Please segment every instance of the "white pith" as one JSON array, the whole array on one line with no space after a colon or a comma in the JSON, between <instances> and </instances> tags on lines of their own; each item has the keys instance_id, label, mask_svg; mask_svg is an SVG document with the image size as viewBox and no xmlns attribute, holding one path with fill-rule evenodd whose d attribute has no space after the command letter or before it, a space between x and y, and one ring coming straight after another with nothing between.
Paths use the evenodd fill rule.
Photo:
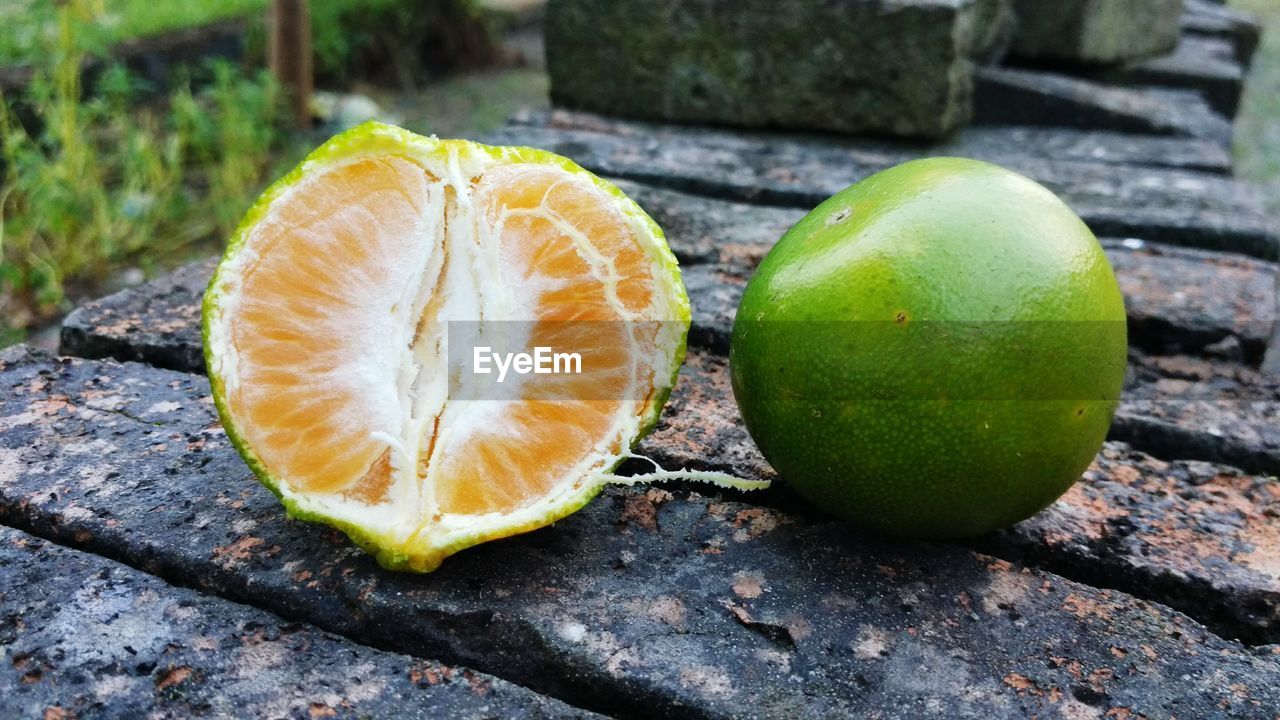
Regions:
<instances>
[{"instance_id":1,"label":"white pith","mask_svg":"<svg viewBox=\"0 0 1280 720\"><path fill-rule=\"evenodd\" d=\"M453 144L443 154L433 141L396 146L394 154L422 166L432 209L439 208L442 222L427 228L419 245L428 251L409 258L387 259L413 263L414 276L398 295L371 293L369 302L380 303L389 318L384 342L362 349L362 367L378 369L395 388L397 431L377 432L376 438L389 448L394 477L388 501L373 506L347 499L342 493L297 492L284 480L275 487L295 510L360 528L382 545L414 556L464 544L471 538L500 534L503 529L534 527L595 492L605 480L601 474L627 455L655 396L669 385L685 328L678 321L657 324L659 335L644 354L633 335L632 398L646 398L622 406L593 454L585 457L549 494L514 511L477 516L439 513L433 491L438 463L428 461L425 482L417 480L419 459L433 438L431 428L439 422L439 433L434 436L435 453L447 452L451 439L500 421L501 403L448 400L444 327L451 320L524 320L540 289L496 281L502 267L496 240L501 224L491 225L473 209L475 178L513 160ZM650 308L629 312L616 297L617 274L608 259L600 256L588 237L544 206L535 211L570 239L600 281L610 288L612 303L624 320L674 320L687 316L687 303L674 284L665 244L653 233L651 221L632 205L610 196L649 258L654 291ZM270 208L218 271L205 339L212 348L210 373L222 379L225 397L234 396L240 375L231 330L240 301L240 280L255 261L255 228L270 222ZM389 154L387 150L375 148L317 162L318 167L304 169L304 177L313 177L342 164ZM434 300L440 307L412 344L424 308ZM306 179L276 194L271 204L287 202L292 193L305 191ZM569 183L593 183L589 177L554 166Z\"/></svg>"}]
</instances>

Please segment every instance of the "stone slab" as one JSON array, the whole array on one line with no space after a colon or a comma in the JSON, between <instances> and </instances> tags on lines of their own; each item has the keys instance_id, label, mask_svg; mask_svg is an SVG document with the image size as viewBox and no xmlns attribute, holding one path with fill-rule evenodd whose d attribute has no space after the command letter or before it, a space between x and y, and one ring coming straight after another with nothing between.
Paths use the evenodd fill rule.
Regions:
<instances>
[{"instance_id":1,"label":"stone slab","mask_svg":"<svg viewBox=\"0 0 1280 720\"><path fill-rule=\"evenodd\" d=\"M1280 701L1280 648L1248 648L1217 637L1184 615L1116 591L1101 590L944 544L890 544L863 538L841 523L813 522L767 508L663 490L613 490L551 528L466 551L428 577L388 574L331 530L283 519L278 502L251 478L215 423L203 378L134 364L48 359L21 349L6 351L0 364L0 521L121 560L136 567L367 642L489 671L587 708L694 717L734 717L747 708L758 717L870 716L890 718L1125 716L1272 719Z\"/></svg>"},{"instance_id":2,"label":"stone slab","mask_svg":"<svg viewBox=\"0 0 1280 720\"><path fill-rule=\"evenodd\" d=\"M778 475L764 458L747 432L733 398L726 356L695 349L689 352L672 395L653 433L640 442L638 452L668 467L721 471L751 479L774 479ZM815 512L780 485L762 493L754 493L748 498L762 504L802 507L806 513Z\"/></svg>"},{"instance_id":3,"label":"stone slab","mask_svg":"<svg viewBox=\"0 0 1280 720\"><path fill-rule=\"evenodd\" d=\"M684 269L681 274L691 301L692 321L688 341L690 345L706 349L714 353L727 356L730 348L731 334L737 311L747 284L753 272L753 268L741 264L696 266Z\"/></svg>"},{"instance_id":4,"label":"stone slab","mask_svg":"<svg viewBox=\"0 0 1280 720\"><path fill-rule=\"evenodd\" d=\"M757 127L773 127L937 138L966 123L971 115L973 57L989 55L1013 26L1008 0L853 0L833 4L806 0L689 0L679 3L624 3L595 0L551 0L546 11L544 31L552 100L560 105L638 118Z\"/></svg>"},{"instance_id":5,"label":"stone slab","mask_svg":"<svg viewBox=\"0 0 1280 720\"><path fill-rule=\"evenodd\" d=\"M200 334L201 300L218 261L213 258L184 267L145 284L142 289L122 291L76 308L65 318L60 331L60 346L71 354L93 358L107 357L138 361L164 368L192 371L204 367Z\"/></svg>"},{"instance_id":6,"label":"stone slab","mask_svg":"<svg viewBox=\"0 0 1280 720\"><path fill-rule=\"evenodd\" d=\"M1199 91L1149 87L1127 87L1050 71L1008 67L981 68L976 77L974 123L990 125L1023 125L1088 128L1138 134L1182 135L1210 140L1224 147L1231 147L1232 126Z\"/></svg>"},{"instance_id":7,"label":"stone slab","mask_svg":"<svg viewBox=\"0 0 1280 720\"><path fill-rule=\"evenodd\" d=\"M614 183L653 217L663 230L669 245L683 268L705 264L734 264L754 267L780 237L807 213L803 209L771 207L719 200L665 189L641 183L615 179Z\"/></svg>"},{"instance_id":8,"label":"stone slab","mask_svg":"<svg viewBox=\"0 0 1280 720\"><path fill-rule=\"evenodd\" d=\"M1109 441L1078 484L1049 509L1016 526L976 541L972 545L1007 558L1033 563L1090 584L1126 590L1161 601L1189 613L1230 636L1254 643L1274 643L1280 640L1280 486L1274 477L1247 474L1236 468L1196 461L1161 461L1121 443Z\"/></svg>"},{"instance_id":9,"label":"stone slab","mask_svg":"<svg viewBox=\"0 0 1280 720\"><path fill-rule=\"evenodd\" d=\"M1277 319L1277 281L1280 277L1280 266L1238 254L1206 251L1147 242L1103 238L1102 242L1123 291L1129 320L1130 343L1153 354L1189 354L1221 357L1255 366L1260 363Z\"/></svg>"},{"instance_id":10,"label":"stone slab","mask_svg":"<svg viewBox=\"0 0 1280 720\"><path fill-rule=\"evenodd\" d=\"M1230 148L1219 141L1188 137L1150 135L1116 132L1103 129L1079 129L1051 126L1003 124L971 127L959 133L947 143L916 151L915 157L926 155L958 155L1003 164L1028 156L1047 160L1084 162L1199 171L1228 175L1233 171Z\"/></svg>"},{"instance_id":11,"label":"stone slab","mask_svg":"<svg viewBox=\"0 0 1280 720\"><path fill-rule=\"evenodd\" d=\"M1276 265L1240 255L1195 250L1142 242L1103 239L1126 299L1131 343L1153 354L1216 354L1255 366L1261 361L1276 318ZM620 186L658 220L683 266L683 277L694 307L690 343L727 354L729 334L741 293L754 268L776 240L805 213L801 210L755 206L704 198L620 180ZM159 367L203 373L199 319L200 297L216 262L210 258L136 289L127 290L75 309L63 322L60 350L69 356L142 361Z\"/></svg>"},{"instance_id":12,"label":"stone slab","mask_svg":"<svg viewBox=\"0 0 1280 720\"><path fill-rule=\"evenodd\" d=\"M1053 0L1014 0L1014 7L1018 20L1010 52L1016 56L1081 63L1113 63L1139 57L1159 55L1173 49L1179 37L1184 0Z\"/></svg>"},{"instance_id":13,"label":"stone slab","mask_svg":"<svg viewBox=\"0 0 1280 720\"><path fill-rule=\"evenodd\" d=\"M1135 63L1099 74L1102 81L1126 85L1168 86L1195 90L1203 95L1213 110L1229 119L1236 116L1244 89L1246 67L1238 60L1235 46L1227 39L1188 34L1183 36L1175 50L1167 55Z\"/></svg>"},{"instance_id":14,"label":"stone slab","mask_svg":"<svg viewBox=\"0 0 1280 720\"><path fill-rule=\"evenodd\" d=\"M487 137L491 142L534 145L567 155L598 173L704 195L761 204L809 208L866 176L910 158L938 154L934 148L876 143L843 142L817 138L787 140L763 135L651 125L559 112L526 117ZM1135 237L1150 241L1239 252L1267 259L1280 258L1280 241L1257 188L1216 174L1177 169L1079 160L1056 160L1030 154L989 156L976 155L1032 177L1054 190L1085 219L1099 236ZM957 155L956 148L943 148L946 154Z\"/></svg>"},{"instance_id":15,"label":"stone slab","mask_svg":"<svg viewBox=\"0 0 1280 720\"><path fill-rule=\"evenodd\" d=\"M174 586L118 562L56 545L16 530L0 527L0 715L9 718L139 718L184 720L197 717L330 718L584 718L596 716L479 672L366 647L251 607Z\"/></svg>"},{"instance_id":16,"label":"stone slab","mask_svg":"<svg viewBox=\"0 0 1280 720\"><path fill-rule=\"evenodd\" d=\"M1164 357L1133 354L1123 401L1112 428L1111 437L1128 441L1163 458L1188 458L1227 463L1255 472L1280 475L1280 375L1269 375L1236 363L1183 356Z\"/></svg>"},{"instance_id":17,"label":"stone slab","mask_svg":"<svg viewBox=\"0 0 1280 720\"><path fill-rule=\"evenodd\" d=\"M1262 26L1256 17L1219 3L1205 0L1185 0L1185 10L1181 22L1185 34L1203 37L1223 39L1232 43L1237 61L1246 68L1250 67L1252 59L1261 39Z\"/></svg>"},{"instance_id":18,"label":"stone slab","mask_svg":"<svg viewBox=\"0 0 1280 720\"><path fill-rule=\"evenodd\" d=\"M944 141L926 142L786 133L763 133L691 126L682 126L617 119L583 112L558 109L549 111L520 112L513 116L508 126L541 128L564 131L585 131L627 139L650 152L663 151L665 157L676 159L693 153L697 160L728 164L737 153L772 160L779 176L789 167L785 162L811 162L815 144L822 152L837 153L856 166L881 168L919 157L935 155L965 156L1005 165L1024 158L1202 171L1230 175L1232 164L1229 148L1218 141L1185 136L1127 133L1089 128L1042 125L991 125L966 128ZM569 135L561 145L589 149Z\"/></svg>"},{"instance_id":19,"label":"stone slab","mask_svg":"<svg viewBox=\"0 0 1280 720\"><path fill-rule=\"evenodd\" d=\"M1114 440L1106 445L1079 483L1064 497L1030 520L974 542L975 546L1000 557L1025 560L1068 577L1154 599L1186 612L1227 635L1256 643L1280 643L1280 485L1273 477L1247 474L1238 469L1199 461L1162 461ZM719 470L750 478L774 478L775 474L748 436L732 398L725 358L691 351L668 409L652 436L643 442L640 451L667 466ZM815 511L779 487L764 498L767 503L811 514Z\"/></svg>"}]
</instances>

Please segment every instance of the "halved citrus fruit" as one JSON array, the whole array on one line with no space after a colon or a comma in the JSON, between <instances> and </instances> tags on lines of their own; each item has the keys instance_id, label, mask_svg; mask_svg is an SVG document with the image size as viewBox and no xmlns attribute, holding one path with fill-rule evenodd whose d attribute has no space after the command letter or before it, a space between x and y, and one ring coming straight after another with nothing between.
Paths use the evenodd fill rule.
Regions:
<instances>
[{"instance_id":1,"label":"halved citrus fruit","mask_svg":"<svg viewBox=\"0 0 1280 720\"><path fill-rule=\"evenodd\" d=\"M227 433L260 480L276 493L293 516L336 525L390 568L427 571L461 548L543 526L578 509L596 494L634 443L655 424L683 358L690 310L675 260L658 226L617 188L564 158L544 151L424 137L372 122L333 138L263 194L239 227L206 293L203 316L206 360L215 400ZM468 363L481 348L549 349L578 357L577 371L510 373L501 384Z\"/></svg>"}]
</instances>

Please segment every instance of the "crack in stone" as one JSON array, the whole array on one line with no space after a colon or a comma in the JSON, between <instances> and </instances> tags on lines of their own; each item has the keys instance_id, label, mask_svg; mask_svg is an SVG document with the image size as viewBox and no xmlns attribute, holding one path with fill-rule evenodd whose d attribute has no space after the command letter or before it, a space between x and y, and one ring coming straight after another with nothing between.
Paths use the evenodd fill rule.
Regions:
<instances>
[{"instance_id":1,"label":"crack in stone","mask_svg":"<svg viewBox=\"0 0 1280 720\"><path fill-rule=\"evenodd\" d=\"M788 651L794 651L797 646L791 628L784 625L767 622L754 619L745 607L726 601L724 606L731 616L745 628L763 637L772 643Z\"/></svg>"},{"instance_id":2,"label":"crack in stone","mask_svg":"<svg viewBox=\"0 0 1280 720\"><path fill-rule=\"evenodd\" d=\"M146 420L127 411L120 409L102 408L90 406L85 406L90 410L96 413L106 413L122 417L135 422L153 427L165 427L166 423L159 421L154 421Z\"/></svg>"}]
</instances>

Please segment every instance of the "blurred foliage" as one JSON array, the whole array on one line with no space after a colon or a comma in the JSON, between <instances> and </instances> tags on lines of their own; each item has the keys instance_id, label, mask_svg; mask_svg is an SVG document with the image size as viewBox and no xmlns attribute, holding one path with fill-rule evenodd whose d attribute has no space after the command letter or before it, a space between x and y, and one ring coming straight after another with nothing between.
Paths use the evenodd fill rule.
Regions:
<instances>
[{"instance_id":1,"label":"blurred foliage","mask_svg":"<svg viewBox=\"0 0 1280 720\"><path fill-rule=\"evenodd\" d=\"M20 94L0 98L0 141L3 145L3 183L0 187L0 335L12 336L65 310L67 287L93 287L124 266L149 266L179 256L195 242L225 239L272 171L272 160L283 139L278 89L265 73L249 76L230 64L214 65L211 82L197 92L184 85L167 97L137 106L138 84L123 68L111 66L96 77L93 96L86 97L81 86L83 61L93 42L90 28L101 6L89 0L66 0L58 6L54 36L42 38L41 63L32 82Z\"/></svg>"},{"instance_id":2,"label":"blurred foliage","mask_svg":"<svg viewBox=\"0 0 1280 720\"><path fill-rule=\"evenodd\" d=\"M196 85L178 79L168 89L149 87L109 60L110 46L122 40L239 16L249 19L249 52L260 60L268 0L0 0L0 65L30 63L35 72L32 82L0 99L0 347L20 338L24 330L52 320L69 306L68 296L99 292L126 267L163 268L228 237L247 206L267 182L301 155L298 138L285 133L280 92L266 73L251 74L226 63L185 70L201 79ZM496 55L490 29L475 0L312 0L315 69L322 80L340 83L366 77L411 86L425 67L446 68L484 64Z\"/></svg>"},{"instance_id":3,"label":"blurred foliage","mask_svg":"<svg viewBox=\"0 0 1280 720\"><path fill-rule=\"evenodd\" d=\"M474 0L314 0L310 3L316 73L323 82L344 84L356 79L390 80L403 87L411 87L424 68L448 69L487 65L496 55L489 18ZM261 54L266 40L264 26L269 0L88 0L78 3L96 18L80 32L79 45L91 54L101 54L115 42L237 17L247 18L250 53ZM0 65L29 62L57 36L56 9L60 0L0 0Z\"/></svg>"},{"instance_id":4,"label":"blurred foliage","mask_svg":"<svg viewBox=\"0 0 1280 720\"><path fill-rule=\"evenodd\" d=\"M423 67L445 69L486 65L494 60L496 49L488 19L474 0L338 0L311 3L315 68L320 79L341 84L357 78L392 80L406 90L413 87Z\"/></svg>"},{"instance_id":5,"label":"blurred foliage","mask_svg":"<svg viewBox=\"0 0 1280 720\"><path fill-rule=\"evenodd\" d=\"M1265 193L1274 214L1280 215L1280 3L1275 0L1231 0L1233 6L1257 15L1264 23L1263 40L1254 58L1236 127L1235 151L1237 163L1237 173L1242 177L1264 184L1269 192Z\"/></svg>"},{"instance_id":6,"label":"blurred foliage","mask_svg":"<svg viewBox=\"0 0 1280 720\"><path fill-rule=\"evenodd\" d=\"M81 47L93 54L101 53L111 44L120 40L150 35L170 30L195 26L224 19L262 14L268 0L92 0L78 4L83 12L93 15L94 22L82 28L78 41ZM39 56L39 52L55 40L58 31L57 8L66 0L1 0L0 8L0 64L25 63Z\"/></svg>"}]
</instances>

